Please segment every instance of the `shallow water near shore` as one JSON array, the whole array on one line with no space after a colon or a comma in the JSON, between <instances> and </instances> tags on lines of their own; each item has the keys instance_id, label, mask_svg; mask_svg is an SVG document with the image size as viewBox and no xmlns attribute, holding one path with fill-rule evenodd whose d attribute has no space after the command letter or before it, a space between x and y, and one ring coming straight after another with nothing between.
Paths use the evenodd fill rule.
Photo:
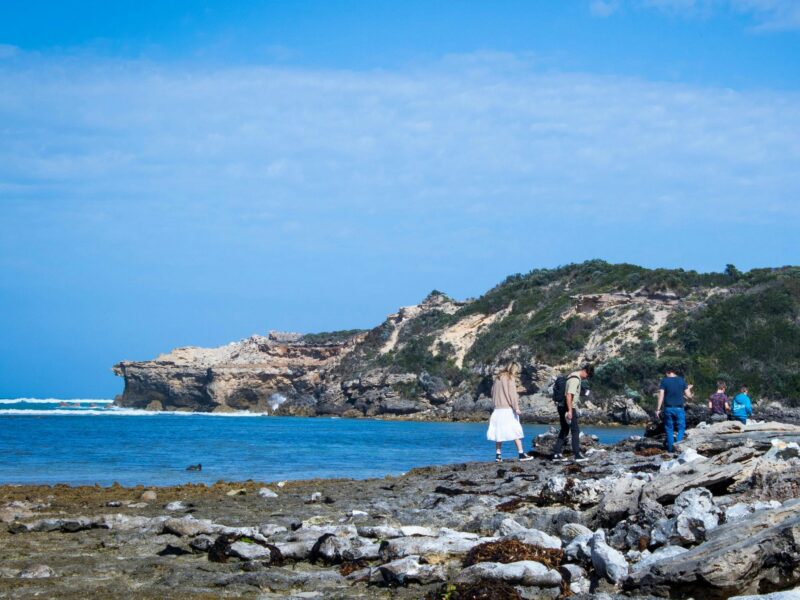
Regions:
<instances>
[{"instance_id":1,"label":"shallow water near shore","mask_svg":"<svg viewBox=\"0 0 800 600\"><path fill-rule=\"evenodd\" d=\"M103 401L83 400L80 406L59 406L59 400L37 401L6 401L0 409L0 484L73 484L172 485L186 483L253 480L268 481L322 478L365 478L399 474L417 466L493 460L493 444L485 439L486 424L257 416L249 418L229 418L214 415L154 413L106 408ZM628 436L642 433L641 428L605 427L585 427L584 432L596 434L602 443L613 443ZM532 437L548 429L543 425L525 425L525 448L529 450ZM516 455L512 443L505 443L505 456L510 459ZM201 472L186 471L187 466L202 463Z\"/></svg>"}]
</instances>

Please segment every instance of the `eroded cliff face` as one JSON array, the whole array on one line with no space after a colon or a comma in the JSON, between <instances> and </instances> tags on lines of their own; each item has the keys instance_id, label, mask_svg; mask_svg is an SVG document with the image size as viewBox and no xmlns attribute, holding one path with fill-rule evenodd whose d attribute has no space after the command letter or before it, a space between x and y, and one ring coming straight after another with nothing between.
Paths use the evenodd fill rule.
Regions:
<instances>
[{"instance_id":1,"label":"eroded cliff face","mask_svg":"<svg viewBox=\"0 0 800 600\"><path fill-rule=\"evenodd\" d=\"M302 335L272 332L267 336L253 336L244 340L213 349L190 347L180 348L149 361L134 362L122 361L114 366L114 373L125 378L125 390L116 402L123 406L156 410L179 410L213 412L244 410L273 413L290 398L292 403L285 408L292 414L317 414L314 409L322 382L329 370L359 342L359 335L339 343L308 343Z\"/></svg>"}]
</instances>

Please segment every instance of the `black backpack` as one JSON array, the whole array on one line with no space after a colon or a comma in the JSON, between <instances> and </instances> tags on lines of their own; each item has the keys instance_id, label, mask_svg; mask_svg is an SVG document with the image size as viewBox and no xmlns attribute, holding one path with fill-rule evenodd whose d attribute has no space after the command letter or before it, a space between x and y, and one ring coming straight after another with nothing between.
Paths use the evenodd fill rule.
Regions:
<instances>
[{"instance_id":1,"label":"black backpack","mask_svg":"<svg viewBox=\"0 0 800 600\"><path fill-rule=\"evenodd\" d=\"M566 385L569 378L576 378L576 376L567 377L563 375L559 375L556 379L553 386L552 399L558 408L562 408L566 407Z\"/></svg>"}]
</instances>

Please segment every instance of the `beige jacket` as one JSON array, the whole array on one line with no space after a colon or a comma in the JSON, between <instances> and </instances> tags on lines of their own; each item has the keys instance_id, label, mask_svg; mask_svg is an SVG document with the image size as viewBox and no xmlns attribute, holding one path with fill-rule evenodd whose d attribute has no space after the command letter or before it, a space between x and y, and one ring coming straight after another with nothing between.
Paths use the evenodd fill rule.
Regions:
<instances>
[{"instance_id":1,"label":"beige jacket","mask_svg":"<svg viewBox=\"0 0 800 600\"><path fill-rule=\"evenodd\" d=\"M520 413L519 406L519 399L516 388L516 384L513 379L505 375L496 378L492 388L492 398L495 409L508 408L512 408L516 413Z\"/></svg>"}]
</instances>

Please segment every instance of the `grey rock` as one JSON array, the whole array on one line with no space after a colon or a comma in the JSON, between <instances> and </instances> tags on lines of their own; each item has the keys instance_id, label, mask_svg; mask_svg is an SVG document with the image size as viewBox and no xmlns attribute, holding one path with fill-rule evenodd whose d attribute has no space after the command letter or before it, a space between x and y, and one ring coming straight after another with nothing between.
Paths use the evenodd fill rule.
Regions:
<instances>
[{"instance_id":1,"label":"grey rock","mask_svg":"<svg viewBox=\"0 0 800 600\"><path fill-rule=\"evenodd\" d=\"M557 537L549 535L541 531L534 529L525 529L503 537L504 540L511 539L515 539L524 543L551 549L559 549L563 546L561 540Z\"/></svg>"},{"instance_id":2,"label":"grey rock","mask_svg":"<svg viewBox=\"0 0 800 600\"><path fill-rule=\"evenodd\" d=\"M599 514L602 522L606 524L612 524L624 518L637 510L645 483L639 478L633 475L628 475L614 482L613 487L605 494L600 502L599 509Z\"/></svg>"},{"instance_id":3,"label":"grey rock","mask_svg":"<svg viewBox=\"0 0 800 600\"><path fill-rule=\"evenodd\" d=\"M735 596L728 599L729 600L800 600L800 588L796 588L792 590L776 592L766 594Z\"/></svg>"},{"instance_id":4,"label":"grey rock","mask_svg":"<svg viewBox=\"0 0 800 600\"><path fill-rule=\"evenodd\" d=\"M698 453L694 448L689 447L679 454L677 458L663 462L659 468L659 472L664 473L672 470L680 466L697 461L703 461L707 459Z\"/></svg>"},{"instance_id":5,"label":"grey rock","mask_svg":"<svg viewBox=\"0 0 800 600\"><path fill-rule=\"evenodd\" d=\"M421 564L419 556L408 556L401 559L390 562L380 566L377 570L383 582L388 585L406 585L410 583L424 584L428 584L445 581L446 577L444 569L442 565L435 565Z\"/></svg>"},{"instance_id":6,"label":"grey rock","mask_svg":"<svg viewBox=\"0 0 800 600\"><path fill-rule=\"evenodd\" d=\"M346 561L353 561L362 559L371 560L377 559L380 555L380 545L371 541L355 536L339 536L327 534L319 538L311 551L314 555L329 564L336 564Z\"/></svg>"},{"instance_id":7,"label":"grey rock","mask_svg":"<svg viewBox=\"0 0 800 600\"><path fill-rule=\"evenodd\" d=\"M208 535L220 532L222 527L207 520L200 520L196 519L190 515L180 518L172 518L164 521L163 526L164 532L180 536L192 537L197 535L204 534Z\"/></svg>"},{"instance_id":8,"label":"grey rock","mask_svg":"<svg viewBox=\"0 0 800 600\"><path fill-rule=\"evenodd\" d=\"M255 543L248 543L241 541L237 541L230 545L228 552L230 555L244 560L270 560L272 552L269 548Z\"/></svg>"},{"instance_id":9,"label":"grey rock","mask_svg":"<svg viewBox=\"0 0 800 600\"><path fill-rule=\"evenodd\" d=\"M756 502L751 504L740 502L732 505L725 508L724 515L725 522L730 522L748 517L749 515L758 510L773 510L781 507L781 503L775 500L767 502Z\"/></svg>"},{"instance_id":10,"label":"grey rock","mask_svg":"<svg viewBox=\"0 0 800 600\"><path fill-rule=\"evenodd\" d=\"M388 539L400 537L404 535L400 529L398 528L386 525L379 525L375 526L358 526L357 531L358 535L364 537L376 539Z\"/></svg>"},{"instance_id":11,"label":"grey rock","mask_svg":"<svg viewBox=\"0 0 800 600\"><path fill-rule=\"evenodd\" d=\"M591 551L590 544L593 537L592 533L588 534L580 534L574 538L565 548L565 555L568 560L583 562L591 562Z\"/></svg>"},{"instance_id":12,"label":"grey rock","mask_svg":"<svg viewBox=\"0 0 800 600\"><path fill-rule=\"evenodd\" d=\"M660 473L642 487L642 497L652 499L662 503L670 503L685 490L698 487L713 488L717 486L730 486L750 478L757 463L756 452L751 448L743 446L729 450L704 461L697 461L678 466L664 473Z\"/></svg>"},{"instance_id":13,"label":"grey rock","mask_svg":"<svg viewBox=\"0 0 800 600\"><path fill-rule=\"evenodd\" d=\"M315 542L310 540L306 540L304 541L298 541L279 543L275 544L281 552L282 555L287 559L299 561L308 559Z\"/></svg>"},{"instance_id":14,"label":"grey rock","mask_svg":"<svg viewBox=\"0 0 800 600\"><path fill-rule=\"evenodd\" d=\"M569 587L569 591L574 595L584 594L589 592L591 588L591 582L587 577L584 569L578 565L570 564L564 564L558 570Z\"/></svg>"},{"instance_id":15,"label":"grey rock","mask_svg":"<svg viewBox=\"0 0 800 600\"><path fill-rule=\"evenodd\" d=\"M591 535L592 531L587 527L578 523L568 523L561 528L560 533L562 541L567 544L580 535Z\"/></svg>"},{"instance_id":16,"label":"grey rock","mask_svg":"<svg viewBox=\"0 0 800 600\"><path fill-rule=\"evenodd\" d=\"M590 543L591 557L592 564L596 573L607 580L612 583L619 583L628 576L629 566L623 554L606 543L604 534L602 530L597 532L593 535Z\"/></svg>"},{"instance_id":17,"label":"grey rock","mask_svg":"<svg viewBox=\"0 0 800 600\"><path fill-rule=\"evenodd\" d=\"M560 586L562 582L561 574L557 570L549 569L539 562L531 561L521 561L507 564L491 562L478 563L462 570L456 578L456 582L471 584L486 580L503 581L508 583L547 588Z\"/></svg>"},{"instance_id":18,"label":"grey rock","mask_svg":"<svg viewBox=\"0 0 800 600\"><path fill-rule=\"evenodd\" d=\"M191 540L190 545L191 549L196 553L207 553L212 546L213 546L214 540L213 538L207 535L199 535Z\"/></svg>"},{"instance_id":19,"label":"grey rock","mask_svg":"<svg viewBox=\"0 0 800 600\"><path fill-rule=\"evenodd\" d=\"M398 538L384 542L381 548L381 557L386 561L413 555L422 556L433 554L446 555L465 554L475 546L486 541L493 541L497 538L488 538L468 539L460 536L450 535L444 535L440 537L429 537L417 536Z\"/></svg>"},{"instance_id":20,"label":"grey rock","mask_svg":"<svg viewBox=\"0 0 800 600\"><path fill-rule=\"evenodd\" d=\"M52 568L46 565L36 565L24 569L19 573L19 577L23 579L40 579L53 577L55 574Z\"/></svg>"},{"instance_id":21,"label":"grey rock","mask_svg":"<svg viewBox=\"0 0 800 600\"><path fill-rule=\"evenodd\" d=\"M687 549L680 546L665 546L651 553L647 551L647 554L642 556L640 560L634 565L631 571L633 573L638 573L645 569L649 569L651 565L662 560L668 560L680 555L688 551Z\"/></svg>"},{"instance_id":22,"label":"grey rock","mask_svg":"<svg viewBox=\"0 0 800 600\"><path fill-rule=\"evenodd\" d=\"M663 594L666 590L687 597L725 597L736 594L757 593L762 582L767 586L788 588L800 582L800 572L790 565L800 564L800 500L790 500L778 509L753 513L750 518L727 523L712 530L705 542L675 557L652 564L648 570L634 572L625 583L625 589L641 593Z\"/></svg>"},{"instance_id":23,"label":"grey rock","mask_svg":"<svg viewBox=\"0 0 800 600\"><path fill-rule=\"evenodd\" d=\"M764 456L765 459L774 461L783 460L788 460L794 458L800 457L800 445L796 442L785 442L779 439L774 439L770 441L772 446Z\"/></svg>"},{"instance_id":24,"label":"grey rock","mask_svg":"<svg viewBox=\"0 0 800 600\"><path fill-rule=\"evenodd\" d=\"M264 537L268 538L282 534L288 531L286 527L281 526L274 524L268 523L264 523L259 526L259 531Z\"/></svg>"},{"instance_id":25,"label":"grey rock","mask_svg":"<svg viewBox=\"0 0 800 600\"><path fill-rule=\"evenodd\" d=\"M684 545L699 543L706 538L707 533L718 526L720 511L714 503L712 494L705 488L695 488L683 492L677 497L673 506L675 517L659 519L651 532L651 545L658 545L671 543Z\"/></svg>"}]
</instances>

